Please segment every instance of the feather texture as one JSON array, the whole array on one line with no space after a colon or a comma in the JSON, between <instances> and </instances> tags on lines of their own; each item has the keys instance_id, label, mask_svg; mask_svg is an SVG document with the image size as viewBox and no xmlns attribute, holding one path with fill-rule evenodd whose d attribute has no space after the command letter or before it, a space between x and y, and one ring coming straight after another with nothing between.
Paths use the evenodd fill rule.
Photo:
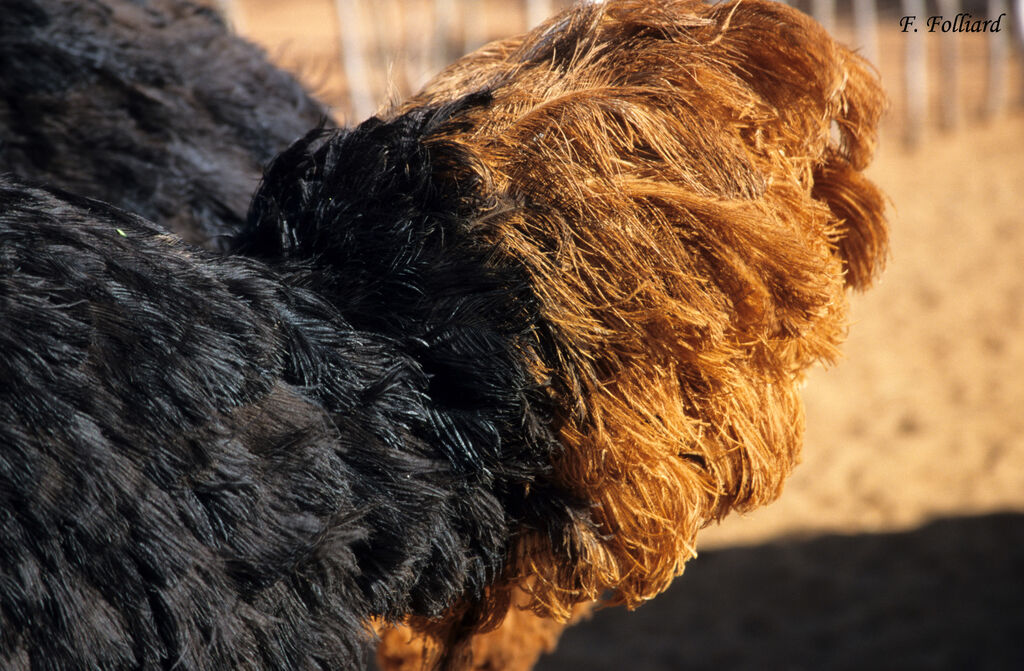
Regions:
<instances>
[{"instance_id":1,"label":"feather texture","mask_svg":"<svg viewBox=\"0 0 1024 671\"><path fill-rule=\"evenodd\" d=\"M611 0L575 7L525 36L485 48L449 68L397 112L474 91L487 91L492 103L467 109L438 139L461 144L478 156L494 189L516 203L508 216L489 219L479 233L525 266L554 333L556 354L537 375L550 381L563 449L554 464L557 482L576 498L592 502L595 525L580 525L561 538L532 533L518 541L514 581L534 596L531 606L540 616L566 619L574 604L610 593L610 602L635 607L664 589L695 553L697 531L732 510L749 510L775 499L799 456L804 416L797 390L808 366L834 360L847 327L845 289L867 287L885 262L884 197L860 172L870 159L885 98L870 67L804 15L777 2L738 2L712 6L688 1ZM477 663L502 656L480 643Z\"/></svg>"},{"instance_id":2,"label":"feather texture","mask_svg":"<svg viewBox=\"0 0 1024 671\"><path fill-rule=\"evenodd\" d=\"M5 0L0 23L0 170L114 204L175 232L191 242L219 250L229 247L229 238L241 231L252 194L269 160L326 117L328 109L313 99L292 76L274 67L259 48L233 35L211 7L187 0Z\"/></svg>"},{"instance_id":3,"label":"feather texture","mask_svg":"<svg viewBox=\"0 0 1024 671\"><path fill-rule=\"evenodd\" d=\"M803 412L797 389L808 366L834 359L846 330L846 289L868 287L887 253L883 196L865 175L884 98L869 66L795 9L761 0L710 6L689 0L617 0L577 6L526 35L491 45L451 66L414 99L353 129L314 128L269 164L244 225L237 220L242 186L290 132L278 105L233 106L240 97L186 78L161 47L209 34L189 56L207 60L224 27L185 1L44 6L23 0L0 18L5 62L0 127L10 129L0 159L17 174L108 199L228 255L207 253L116 207L5 177L0 182L0 378L11 381L0 393L0 494L0 657L5 667L206 668L359 668L364 664L371 623L387 631L381 665L526 669L566 622L600 597L633 607L663 591L695 553L698 530L733 510L748 510L776 498L799 455ZM257 90L300 91L293 81L268 78L259 54L245 52ZM115 36L135 24L161 35L133 50ZM116 138L93 152L75 139L79 126L86 137ZM166 111L211 111L180 126ZM112 50L110 60L90 64L91 45ZM189 27L160 32L176 11ZM29 108L55 112L33 123Z\"/></svg>"}]
</instances>

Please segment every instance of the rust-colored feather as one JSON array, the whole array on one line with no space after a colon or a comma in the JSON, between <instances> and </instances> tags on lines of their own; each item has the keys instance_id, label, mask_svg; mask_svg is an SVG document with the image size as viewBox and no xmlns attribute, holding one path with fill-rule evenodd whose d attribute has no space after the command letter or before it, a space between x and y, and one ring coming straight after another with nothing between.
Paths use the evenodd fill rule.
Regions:
<instances>
[{"instance_id":1,"label":"rust-colored feather","mask_svg":"<svg viewBox=\"0 0 1024 671\"><path fill-rule=\"evenodd\" d=\"M541 616L565 621L576 604L610 594L610 601L634 607L665 589L695 552L697 531L732 510L747 510L774 500L798 458L804 424L797 387L808 365L834 359L846 330L846 287L867 287L886 257L885 199L861 172L873 153L876 128L885 100L870 65L832 40L813 20L780 3L757 0L710 5L689 1L612 0L575 7L523 37L498 43L455 63L404 108L447 100L479 89L490 93L490 105L470 107L434 139L461 144L479 159L489 187L512 207L478 222L480 235L526 269L557 339L558 353L537 369L538 381L550 380L564 451L553 466L559 487L592 505L594 525L572 525L562 538L523 533L507 579L531 595L526 605Z\"/></svg>"}]
</instances>

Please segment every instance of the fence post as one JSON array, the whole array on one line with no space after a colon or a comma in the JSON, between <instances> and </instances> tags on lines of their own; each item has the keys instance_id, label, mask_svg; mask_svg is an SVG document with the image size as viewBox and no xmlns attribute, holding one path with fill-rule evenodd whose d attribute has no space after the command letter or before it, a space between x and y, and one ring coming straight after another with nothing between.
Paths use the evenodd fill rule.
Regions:
<instances>
[{"instance_id":1,"label":"fence post","mask_svg":"<svg viewBox=\"0 0 1024 671\"><path fill-rule=\"evenodd\" d=\"M439 68L434 68L434 44L438 37L431 29L433 20L432 9L419 2L413 9L402 10L402 0L396 0L402 24L404 46L402 50L403 70L407 87L406 94L415 93L426 83L427 77L437 72ZM407 12L415 12L411 17Z\"/></svg>"},{"instance_id":2,"label":"fence post","mask_svg":"<svg viewBox=\"0 0 1024 671\"><path fill-rule=\"evenodd\" d=\"M1013 36L1021 66L1021 84L1020 97L1017 104L1024 106L1024 0L1013 0L1013 11L1014 27Z\"/></svg>"},{"instance_id":3,"label":"fence post","mask_svg":"<svg viewBox=\"0 0 1024 671\"><path fill-rule=\"evenodd\" d=\"M854 0L852 6L856 44L863 56L877 67L879 63L878 41L877 37L878 25L878 18L875 0Z\"/></svg>"},{"instance_id":4,"label":"fence post","mask_svg":"<svg viewBox=\"0 0 1024 671\"><path fill-rule=\"evenodd\" d=\"M812 0L812 15L818 22L830 32L834 32L835 28L835 0Z\"/></svg>"},{"instance_id":5,"label":"fence post","mask_svg":"<svg viewBox=\"0 0 1024 671\"><path fill-rule=\"evenodd\" d=\"M343 70L345 75L349 102L349 112L354 122L360 122L372 114L376 108L369 80L368 67L364 50L364 38L369 32L369 26L365 25L359 5L360 0L335 0L335 10L338 23Z\"/></svg>"},{"instance_id":6,"label":"fence post","mask_svg":"<svg viewBox=\"0 0 1024 671\"><path fill-rule=\"evenodd\" d=\"M940 43L941 110L940 123L944 129L953 129L959 124L959 115L960 95L958 74L959 66L959 49L958 44L961 38L958 33L949 32L941 34ZM960 0L938 0L939 13L951 20L959 14L961 6Z\"/></svg>"},{"instance_id":7,"label":"fence post","mask_svg":"<svg viewBox=\"0 0 1024 671\"><path fill-rule=\"evenodd\" d=\"M463 23L459 19L459 3L454 0L432 0L433 7L432 27L433 35L432 63L431 71L438 72L462 55L461 51L464 41L462 29Z\"/></svg>"},{"instance_id":8,"label":"fence post","mask_svg":"<svg viewBox=\"0 0 1024 671\"><path fill-rule=\"evenodd\" d=\"M993 32L988 35L988 72L986 98L984 109L984 116L988 119L999 114L1002 110L1005 102L1006 86L1006 69L1008 54L1008 42L1006 38L1005 31L1009 23L998 32ZM988 19L995 20L1003 13L1008 13L1006 0L988 0ZM1005 16L1003 20L1010 21L1009 16Z\"/></svg>"},{"instance_id":9,"label":"fence post","mask_svg":"<svg viewBox=\"0 0 1024 671\"><path fill-rule=\"evenodd\" d=\"M469 53L477 49L487 41L486 29L483 29L485 11L479 7L477 2L461 2L459 9L463 16L464 42L463 53Z\"/></svg>"},{"instance_id":10,"label":"fence post","mask_svg":"<svg viewBox=\"0 0 1024 671\"><path fill-rule=\"evenodd\" d=\"M905 66L903 71L906 108L904 142L911 147L919 144L927 117L927 96L928 92L924 34L911 28L905 34L906 39ZM918 21L922 26L926 16L925 0L902 0L902 11L905 16L916 16Z\"/></svg>"}]
</instances>

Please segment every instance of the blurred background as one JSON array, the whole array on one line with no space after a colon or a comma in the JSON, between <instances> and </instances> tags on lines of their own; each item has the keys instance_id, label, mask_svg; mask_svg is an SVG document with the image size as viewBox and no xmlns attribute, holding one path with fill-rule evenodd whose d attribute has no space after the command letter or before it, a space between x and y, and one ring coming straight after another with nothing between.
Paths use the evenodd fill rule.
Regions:
<instances>
[{"instance_id":1,"label":"blurred background","mask_svg":"<svg viewBox=\"0 0 1024 671\"><path fill-rule=\"evenodd\" d=\"M875 62L892 99L871 175L891 196L891 260L877 288L852 300L853 323L841 363L811 375L805 391L808 428L802 461L777 503L745 517L733 517L703 533L700 554L668 593L633 613L611 609L568 631L557 651L542 661L540 669L1024 669L1024 205L1024 72L1021 47L1022 1L808 0L797 4ZM236 30L263 45L278 63L296 73L332 107L338 120L349 124L414 91L447 62L489 40L517 34L565 5L551 0L220 0ZM926 33L925 16L953 18L962 11L977 19L1002 19L998 33ZM900 17L915 14L919 33L901 31Z\"/></svg>"}]
</instances>

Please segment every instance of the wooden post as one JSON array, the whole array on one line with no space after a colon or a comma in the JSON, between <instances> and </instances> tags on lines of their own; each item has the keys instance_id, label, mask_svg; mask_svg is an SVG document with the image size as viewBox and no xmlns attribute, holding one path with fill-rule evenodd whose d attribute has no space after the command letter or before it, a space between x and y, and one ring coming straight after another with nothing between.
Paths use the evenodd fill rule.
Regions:
<instances>
[{"instance_id":1,"label":"wooden post","mask_svg":"<svg viewBox=\"0 0 1024 671\"><path fill-rule=\"evenodd\" d=\"M835 31L835 0L812 0L812 14L815 19L830 32Z\"/></svg>"},{"instance_id":2,"label":"wooden post","mask_svg":"<svg viewBox=\"0 0 1024 671\"><path fill-rule=\"evenodd\" d=\"M877 67L879 66L878 31L878 18L875 0L853 0L853 15L856 45L862 55Z\"/></svg>"},{"instance_id":3,"label":"wooden post","mask_svg":"<svg viewBox=\"0 0 1024 671\"><path fill-rule=\"evenodd\" d=\"M906 107L904 141L908 146L913 147L919 144L927 121L927 97L928 91L924 31L924 24L927 14L924 0L902 0L902 11L905 16L916 16L918 24L916 33L911 27L906 33L901 33L906 39L904 78L904 86Z\"/></svg>"},{"instance_id":4,"label":"wooden post","mask_svg":"<svg viewBox=\"0 0 1024 671\"><path fill-rule=\"evenodd\" d=\"M432 31L434 18L433 9L428 3L404 3L400 0L396 0L402 21L404 41L403 51L404 73L408 87L407 94L416 92L442 67L447 64L435 66L435 44L441 38Z\"/></svg>"},{"instance_id":5,"label":"wooden post","mask_svg":"<svg viewBox=\"0 0 1024 671\"><path fill-rule=\"evenodd\" d=\"M439 71L462 55L462 50L465 40L462 30L463 22L459 20L459 4L454 0L433 0L433 50L432 59L434 72Z\"/></svg>"},{"instance_id":6,"label":"wooden post","mask_svg":"<svg viewBox=\"0 0 1024 671\"><path fill-rule=\"evenodd\" d=\"M484 14L476 2L461 3L460 9L463 15L464 41L463 53L467 53L472 52L484 44L487 40L487 34L484 26L485 22Z\"/></svg>"},{"instance_id":7,"label":"wooden post","mask_svg":"<svg viewBox=\"0 0 1024 671\"><path fill-rule=\"evenodd\" d=\"M349 102L348 116L351 121L357 123L362 121L371 115L376 108L368 71L368 64L365 57L365 36L372 34L372 30L367 26L360 8L360 0L335 0L335 10L338 23L343 71L345 75Z\"/></svg>"},{"instance_id":8,"label":"wooden post","mask_svg":"<svg viewBox=\"0 0 1024 671\"><path fill-rule=\"evenodd\" d=\"M986 99L984 110L984 116L988 119L998 115L1004 107L1006 95L1006 75L1008 55L1008 41L1005 34L1010 27L1010 19L1006 0L988 0L988 19L995 20L1005 13L1002 19L1000 32L993 32L988 35L988 53L989 57Z\"/></svg>"},{"instance_id":9,"label":"wooden post","mask_svg":"<svg viewBox=\"0 0 1024 671\"><path fill-rule=\"evenodd\" d=\"M1017 104L1024 106L1024 0L1013 0L1014 36L1018 58L1020 61L1022 78L1021 85L1020 97Z\"/></svg>"},{"instance_id":10,"label":"wooden post","mask_svg":"<svg viewBox=\"0 0 1024 671\"><path fill-rule=\"evenodd\" d=\"M950 130L956 127L959 122L960 93L958 77L959 61L959 51L958 44L963 37L955 32L941 33L940 40L941 113L940 122L944 129ZM954 18L960 11L961 5L960 0L938 0L939 13L945 17Z\"/></svg>"}]
</instances>

